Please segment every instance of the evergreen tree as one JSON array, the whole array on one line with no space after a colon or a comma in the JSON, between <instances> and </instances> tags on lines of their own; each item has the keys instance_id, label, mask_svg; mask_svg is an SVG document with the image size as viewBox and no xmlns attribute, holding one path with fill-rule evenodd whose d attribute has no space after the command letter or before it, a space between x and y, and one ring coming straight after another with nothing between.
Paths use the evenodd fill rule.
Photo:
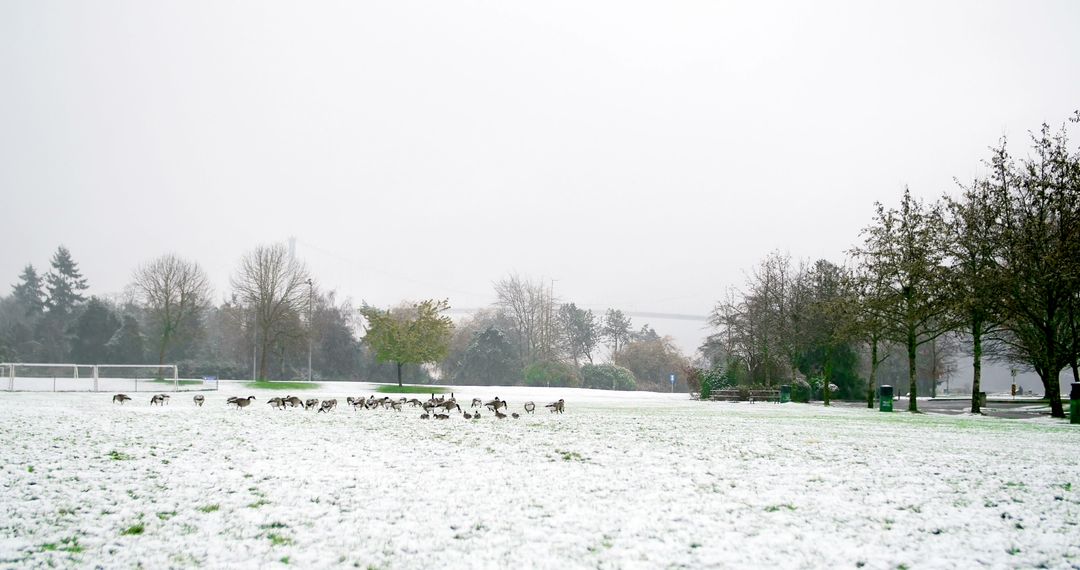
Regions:
<instances>
[{"instance_id":1,"label":"evergreen tree","mask_svg":"<svg viewBox=\"0 0 1080 570\"><path fill-rule=\"evenodd\" d=\"M71 357L77 362L90 364L103 362L108 359L108 352L106 346L121 326L120 321L106 303L97 297L92 297L76 319L71 331L72 341Z\"/></svg>"},{"instance_id":2,"label":"evergreen tree","mask_svg":"<svg viewBox=\"0 0 1080 570\"><path fill-rule=\"evenodd\" d=\"M51 261L52 268L45 278L48 295L45 304L50 313L61 315L71 314L72 310L86 299L82 292L88 288L86 280L82 275L67 248L61 245L58 248Z\"/></svg>"},{"instance_id":3,"label":"evergreen tree","mask_svg":"<svg viewBox=\"0 0 1080 570\"><path fill-rule=\"evenodd\" d=\"M120 327L111 337L105 346L109 361L120 364L139 364L143 362L145 357L145 341L141 333L138 321L135 317L129 314L123 316Z\"/></svg>"},{"instance_id":4,"label":"evergreen tree","mask_svg":"<svg viewBox=\"0 0 1080 570\"><path fill-rule=\"evenodd\" d=\"M43 313L45 306L42 281L32 264L28 264L19 277L20 282L13 286L13 296L20 304L24 306L27 316L37 316Z\"/></svg>"}]
</instances>

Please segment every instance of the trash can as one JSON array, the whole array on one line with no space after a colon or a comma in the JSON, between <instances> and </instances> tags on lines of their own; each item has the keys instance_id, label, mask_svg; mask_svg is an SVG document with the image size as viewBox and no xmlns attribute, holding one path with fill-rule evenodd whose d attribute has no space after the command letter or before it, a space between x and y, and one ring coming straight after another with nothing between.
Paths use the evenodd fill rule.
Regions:
<instances>
[{"instance_id":1,"label":"trash can","mask_svg":"<svg viewBox=\"0 0 1080 570\"><path fill-rule=\"evenodd\" d=\"M779 403L786 403L791 401L791 393L792 389L791 385L781 385L780 388Z\"/></svg>"},{"instance_id":2,"label":"trash can","mask_svg":"<svg viewBox=\"0 0 1080 570\"><path fill-rule=\"evenodd\" d=\"M1069 412L1070 422L1072 424L1080 424L1080 383L1074 383L1071 384Z\"/></svg>"},{"instance_id":3,"label":"trash can","mask_svg":"<svg viewBox=\"0 0 1080 570\"><path fill-rule=\"evenodd\" d=\"M882 385L879 390L879 399L880 397L879 411L884 412L893 412L893 387L890 385Z\"/></svg>"}]
</instances>

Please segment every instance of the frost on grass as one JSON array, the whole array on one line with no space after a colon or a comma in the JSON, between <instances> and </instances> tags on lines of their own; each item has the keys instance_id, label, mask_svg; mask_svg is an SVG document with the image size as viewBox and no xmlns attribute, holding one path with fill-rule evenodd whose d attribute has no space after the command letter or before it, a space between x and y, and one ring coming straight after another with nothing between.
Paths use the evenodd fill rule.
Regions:
<instances>
[{"instance_id":1,"label":"frost on grass","mask_svg":"<svg viewBox=\"0 0 1080 570\"><path fill-rule=\"evenodd\" d=\"M513 388L496 389L520 413L522 402L567 399L566 414L525 414L519 419L422 421L412 409L353 412L345 407L328 414L254 406L241 412L224 407L228 392L208 394L206 406L109 406L110 394L0 394L5 414L0 435L0 566L297 567L423 568L437 561L475 567L864 567L868 568L1025 567L1070 568L1080 564L1079 431L1070 426L968 417L959 418L797 405L693 403L678 395ZM371 394L371 386L323 385L311 398ZM459 400L494 397L494 388L454 388ZM278 394L256 391L260 402Z\"/></svg>"}]
</instances>

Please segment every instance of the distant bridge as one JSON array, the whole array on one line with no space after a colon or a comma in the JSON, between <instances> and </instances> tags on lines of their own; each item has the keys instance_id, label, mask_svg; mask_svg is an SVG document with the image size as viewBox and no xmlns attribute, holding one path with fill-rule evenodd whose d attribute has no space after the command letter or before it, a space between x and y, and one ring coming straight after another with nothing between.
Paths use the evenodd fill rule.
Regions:
<instances>
[{"instance_id":1,"label":"distant bridge","mask_svg":"<svg viewBox=\"0 0 1080 570\"><path fill-rule=\"evenodd\" d=\"M648 319L655 319L678 320L704 322L709 321L709 316L705 315L699 315L641 311L622 311L626 316ZM453 314L473 314L482 310L481 308L451 308L447 312Z\"/></svg>"}]
</instances>

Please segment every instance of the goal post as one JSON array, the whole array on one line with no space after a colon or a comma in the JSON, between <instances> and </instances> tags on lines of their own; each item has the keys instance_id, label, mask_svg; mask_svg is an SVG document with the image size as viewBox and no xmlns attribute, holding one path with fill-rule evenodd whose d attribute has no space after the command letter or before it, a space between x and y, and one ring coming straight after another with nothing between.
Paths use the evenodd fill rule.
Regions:
<instances>
[{"instance_id":1,"label":"goal post","mask_svg":"<svg viewBox=\"0 0 1080 570\"><path fill-rule=\"evenodd\" d=\"M66 363L0 363L0 368L6 368L5 374L7 378L7 387L8 391L14 391L15 387L15 381L17 377L17 370L21 368L36 369L51 369L55 373L43 376L31 377L34 378L45 378L49 377L53 378L55 386L55 379L60 377L69 378L77 383L80 379L79 368L88 369L93 374L93 365ZM58 370L64 372L61 374L55 374Z\"/></svg>"},{"instance_id":2,"label":"goal post","mask_svg":"<svg viewBox=\"0 0 1080 570\"><path fill-rule=\"evenodd\" d=\"M197 383L189 380L180 381L177 364L91 364L2 362L0 366L0 385L11 391L19 390L38 391L80 391L84 392L119 389L124 390L130 389L133 380L135 392L139 391L140 378L150 385L160 384L152 389L163 389L179 392L182 385ZM195 389L204 391L203 381L199 381L200 387Z\"/></svg>"}]
</instances>

